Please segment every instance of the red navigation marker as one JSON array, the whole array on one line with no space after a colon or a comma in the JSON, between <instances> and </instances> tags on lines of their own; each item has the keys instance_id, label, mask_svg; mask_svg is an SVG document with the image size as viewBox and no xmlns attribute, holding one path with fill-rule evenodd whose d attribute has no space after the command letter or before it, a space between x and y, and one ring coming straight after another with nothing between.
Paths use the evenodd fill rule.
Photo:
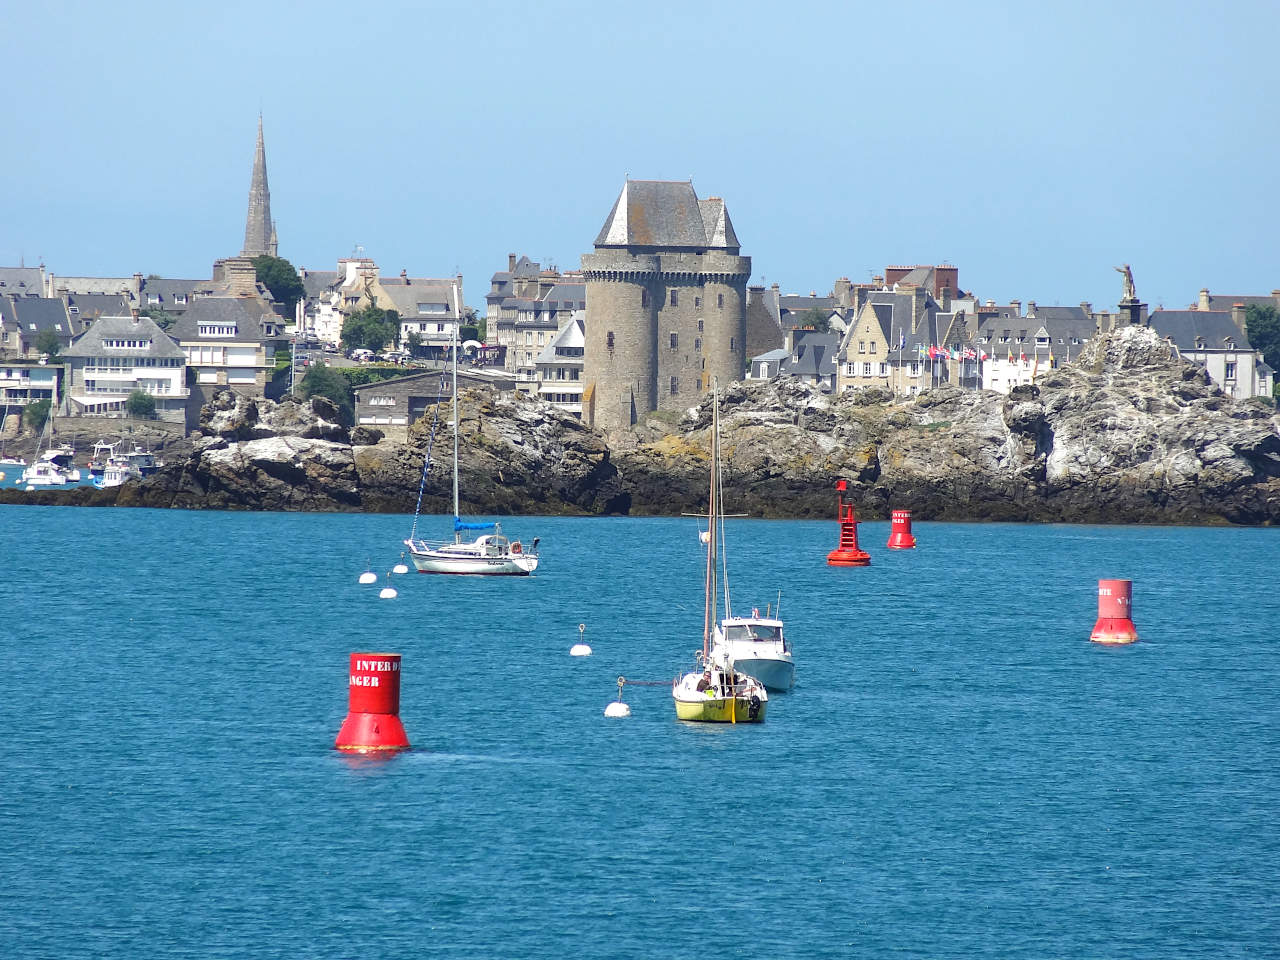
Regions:
<instances>
[{"instance_id":1,"label":"red navigation marker","mask_svg":"<svg viewBox=\"0 0 1280 960\"><path fill-rule=\"evenodd\" d=\"M1136 628L1132 620L1132 582L1128 580L1098 580L1098 617L1090 638L1094 642L1113 645L1134 643L1138 638Z\"/></svg>"},{"instance_id":2,"label":"red navigation marker","mask_svg":"<svg viewBox=\"0 0 1280 960\"><path fill-rule=\"evenodd\" d=\"M857 523L853 503L844 499L848 487L847 481L840 479L836 486L838 496L837 505L837 517L840 528L839 543L837 549L828 554L827 561L828 565L853 567L870 566L870 556L859 548L857 540Z\"/></svg>"},{"instance_id":3,"label":"red navigation marker","mask_svg":"<svg viewBox=\"0 0 1280 960\"><path fill-rule=\"evenodd\" d=\"M397 653L355 652L350 654L349 689L349 709L335 742L336 749L350 752L369 753L407 749L410 745L399 715L401 655Z\"/></svg>"},{"instance_id":4,"label":"red navigation marker","mask_svg":"<svg viewBox=\"0 0 1280 960\"><path fill-rule=\"evenodd\" d=\"M892 510L891 515L891 533L886 546L891 549L912 549L916 547L916 541L912 533L911 514L909 510Z\"/></svg>"}]
</instances>

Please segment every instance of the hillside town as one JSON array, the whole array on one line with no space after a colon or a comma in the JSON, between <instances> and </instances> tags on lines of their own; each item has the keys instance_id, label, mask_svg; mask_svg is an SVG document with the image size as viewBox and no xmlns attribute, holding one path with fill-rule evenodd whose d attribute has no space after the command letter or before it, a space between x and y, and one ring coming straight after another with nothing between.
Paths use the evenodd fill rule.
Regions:
<instances>
[{"instance_id":1,"label":"hillside town","mask_svg":"<svg viewBox=\"0 0 1280 960\"><path fill-rule=\"evenodd\" d=\"M410 425L447 390L438 372L459 343L462 380L506 395L534 396L609 434L630 430L654 412L688 410L716 382L794 378L828 395L872 387L905 398L942 385L1007 394L1075 361L1093 338L1129 325L1148 326L1181 357L1202 366L1215 385L1234 399L1272 398L1275 372L1248 338L1249 309L1280 310L1280 291L1221 294L1201 288L1185 309L1152 309L1140 299L1130 266L1115 265L1122 296L1114 307L1041 305L1031 299L1000 304L962 286L959 266L948 264L887 265L864 284L839 276L821 296L752 283L752 260L744 255L724 198L699 197L690 181L625 181L579 269L561 271L514 252L491 275L481 310L467 305L462 276L416 277L382 266L358 249L330 270L296 267L297 297L279 296L259 271L263 259L279 260L278 227L272 218L261 120L251 175L244 241L238 255L214 258L208 279L167 278L139 272L127 277L65 276L47 264L0 267L0 439L20 436L25 407L45 401L56 418L112 420L131 415L130 397L145 396L147 416L182 433L194 429L203 406L219 391L274 400L295 390L312 366L383 366L382 377L353 385L353 420L394 440L405 440ZM378 352L350 342L350 320L372 309L395 323L390 341Z\"/></svg>"}]
</instances>

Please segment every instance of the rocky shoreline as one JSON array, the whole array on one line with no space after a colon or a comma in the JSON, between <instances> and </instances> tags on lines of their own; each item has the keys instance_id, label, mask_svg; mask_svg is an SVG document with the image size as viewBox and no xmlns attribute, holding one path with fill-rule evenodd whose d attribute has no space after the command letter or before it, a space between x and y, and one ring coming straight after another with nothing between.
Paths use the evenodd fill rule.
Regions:
<instances>
[{"instance_id":1,"label":"rocky shoreline","mask_svg":"<svg viewBox=\"0 0 1280 960\"><path fill-rule=\"evenodd\" d=\"M1271 524L1280 520L1280 419L1270 404L1232 401L1148 328L1129 327L1091 342L1077 361L1008 396L943 387L907 399L868 389L833 398L793 379L731 384L721 401L726 500L734 511L779 518L832 516L834 481L848 478L861 518L885 518L891 508L910 509L917 519L1111 523ZM109 490L0 491L0 502L133 506L195 509L414 512L431 427L426 420L412 426L408 444L392 443L368 428L346 429L327 400L249 400L223 392L206 408L189 452L152 477ZM638 433L612 441L554 407L533 399L502 401L477 393L463 393L459 437L464 514L670 515L704 509L711 402L704 399L677 424L652 417ZM442 414L423 495L423 512L446 513L451 509L451 426Z\"/></svg>"}]
</instances>

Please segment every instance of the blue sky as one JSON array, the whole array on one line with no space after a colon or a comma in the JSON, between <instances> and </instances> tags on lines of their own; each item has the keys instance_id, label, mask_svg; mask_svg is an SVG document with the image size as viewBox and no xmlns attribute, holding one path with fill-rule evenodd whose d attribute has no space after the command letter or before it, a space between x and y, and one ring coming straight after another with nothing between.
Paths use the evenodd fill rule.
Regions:
<instances>
[{"instance_id":1,"label":"blue sky","mask_svg":"<svg viewBox=\"0 0 1280 960\"><path fill-rule=\"evenodd\" d=\"M240 251L258 113L264 115L270 184L282 255L301 268L330 269L359 244L386 272L438 277L462 271L467 302L482 307L489 277L513 251L569 269L588 251L625 179L692 179L699 196L723 196L758 282L779 283L785 292L828 292L836 276L863 282L887 264L954 263L962 286L987 300L1114 306L1122 285L1114 265L1131 263L1139 296L1153 306L1186 307L1204 285L1216 293L1265 293L1280 286L1277 232L1280 72L1274 65L1280 6L1272 3L720 3L238 3L23 3L1 0L0 50L8 107L1 163L0 265L42 262L59 274L208 277L213 259Z\"/></svg>"}]
</instances>

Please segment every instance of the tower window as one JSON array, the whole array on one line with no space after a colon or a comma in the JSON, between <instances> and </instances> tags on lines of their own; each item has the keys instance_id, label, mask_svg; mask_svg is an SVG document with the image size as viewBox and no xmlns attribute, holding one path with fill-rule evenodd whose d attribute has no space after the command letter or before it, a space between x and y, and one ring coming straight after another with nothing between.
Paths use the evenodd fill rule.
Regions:
<instances>
[{"instance_id":1,"label":"tower window","mask_svg":"<svg viewBox=\"0 0 1280 960\"><path fill-rule=\"evenodd\" d=\"M670 290L670 306L678 306L678 290Z\"/></svg>"},{"instance_id":2,"label":"tower window","mask_svg":"<svg viewBox=\"0 0 1280 960\"><path fill-rule=\"evenodd\" d=\"M723 309L724 305L724 294L717 294L717 304L718 308Z\"/></svg>"},{"instance_id":3,"label":"tower window","mask_svg":"<svg viewBox=\"0 0 1280 960\"><path fill-rule=\"evenodd\" d=\"M677 349L678 343L678 336L676 332L670 332L670 349Z\"/></svg>"},{"instance_id":4,"label":"tower window","mask_svg":"<svg viewBox=\"0 0 1280 960\"><path fill-rule=\"evenodd\" d=\"M679 381L677 377L671 377L670 382L670 392L673 396L679 394Z\"/></svg>"},{"instance_id":5,"label":"tower window","mask_svg":"<svg viewBox=\"0 0 1280 960\"><path fill-rule=\"evenodd\" d=\"M701 339L695 339L694 348L696 352L700 352L702 347L701 343Z\"/></svg>"},{"instance_id":6,"label":"tower window","mask_svg":"<svg viewBox=\"0 0 1280 960\"><path fill-rule=\"evenodd\" d=\"M730 348L731 352L736 350L736 338L730 337Z\"/></svg>"},{"instance_id":7,"label":"tower window","mask_svg":"<svg viewBox=\"0 0 1280 960\"><path fill-rule=\"evenodd\" d=\"M611 353L614 349L614 331L608 331L606 337L606 344L607 348Z\"/></svg>"},{"instance_id":8,"label":"tower window","mask_svg":"<svg viewBox=\"0 0 1280 960\"><path fill-rule=\"evenodd\" d=\"M700 318L697 323L697 328L699 332L703 332L704 328L704 321Z\"/></svg>"},{"instance_id":9,"label":"tower window","mask_svg":"<svg viewBox=\"0 0 1280 960\"><path fill-rule=\"evenodd\" d=\"M702 304L701 297L695 297L694 304L695 308L700 308Z\"/></svg>"}]
</instances>

